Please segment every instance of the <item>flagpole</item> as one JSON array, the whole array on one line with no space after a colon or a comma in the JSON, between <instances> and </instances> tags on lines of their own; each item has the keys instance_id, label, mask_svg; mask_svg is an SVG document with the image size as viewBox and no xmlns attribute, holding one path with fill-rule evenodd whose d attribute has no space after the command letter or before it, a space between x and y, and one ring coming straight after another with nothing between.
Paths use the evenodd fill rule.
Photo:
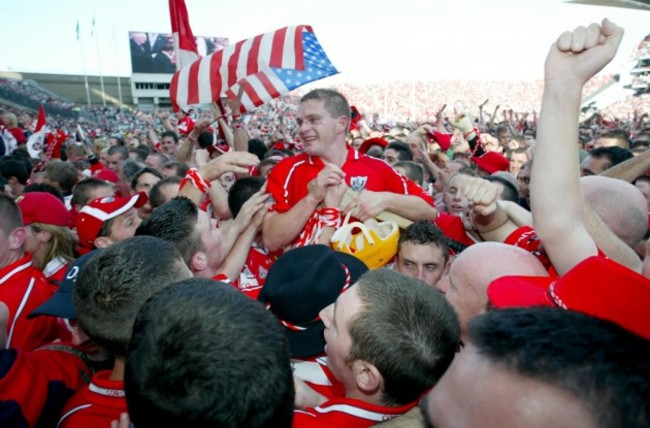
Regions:
<instances>
[{"instance_id":1,"label":"flagpole","mask_svg":"<svg viewBox=\"0 0 650 428\"><path fill-rule=\"evenodd\" d=\"M77 39L80 43L80 47L84 79L87 102L88 107L91 107L91 102L89 88L87 73L83 43L83 42L80 36L79 24L79 20L77 18L76 34L77 32Z\"/></svg>"},{"instance_id":2,"label":"flagpole","mask_svg":"<svg viewBox=\"0 0 650 428\"><path fill-rule=\"evenodd\" d=\"M102 103L105 108L106 106L106 94L104 84L102 68L101 62L101 58L99 46L99 39L96 33L95 17L93 15L93 22L92 33L91 35L95 37L96 45L96 50L99 70L100 84L102 96Z\"/></svg>"},{"instance_id":3,"label":"flagpole","mask_svg":"<svg viewBox=\"0 0 650 428\"><path fill-rule=\"evenodd\" d=\"M118 96L120 107L120 109L123 105L120 74L119 69L119 63L118 46L116 38L115 25L113 25L113 39L115 54L115 59L117 78L118 92Z\"/></svg>"}]
</instances>

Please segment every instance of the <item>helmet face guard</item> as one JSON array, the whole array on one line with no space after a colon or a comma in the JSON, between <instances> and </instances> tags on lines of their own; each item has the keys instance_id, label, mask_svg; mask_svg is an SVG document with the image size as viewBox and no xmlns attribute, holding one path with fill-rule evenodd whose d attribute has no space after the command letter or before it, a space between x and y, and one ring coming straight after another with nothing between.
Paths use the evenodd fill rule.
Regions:
<instances>
[{"instance_id":1,"label":"helmet face guard","mask_svg":"<svg viewBox=\"0 0 650 428\"><path fill-rule=\"evenodd\" d=\"M387 221L379 223L375 221L370 221L366 224L359 222L349 223L349 215L348 213L342 226L336 230L331 239L331 246L334 250L349 254L361 260L367 265L369 269L377 269L382 267L391 261L397 252L399 236L399 229L396 222L392 221Z\"/></svg>"}]
</instances>

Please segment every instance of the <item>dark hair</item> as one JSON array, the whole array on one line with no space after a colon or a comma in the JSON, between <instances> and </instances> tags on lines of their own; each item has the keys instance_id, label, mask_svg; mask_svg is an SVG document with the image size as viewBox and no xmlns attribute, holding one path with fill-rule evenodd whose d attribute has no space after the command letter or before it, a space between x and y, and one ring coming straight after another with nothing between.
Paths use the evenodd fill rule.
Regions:
<instances>
[{"instance_id":1,"label":"dark hair","mask_svg":"<svg viewBox=\"0 0 650 428\"><path fill-rule=\"evenodd\" d=\"M55 187L51 185L43 183L35 183L24 186L23 193L38 192L44 192L49 193L57 198L62 202L64 202L64 199L60 191Z\"/></svg>"},{"instance_id":2,"label":"dark hair","mask_svg":"<svg viewBox=\"0 0 650 428\"><path fill-rule=\"evenodd\" d=\"M600 138L606 138L617 139L621 141L625 147L630 147L630 140L627 131L620 129L613 129L615 130L608 131L604 133L597 136L596 140Z\"/></svg>"},{"instance_id":3,"label":"dark hair","mask_svg":"<svg viewBox=\"0 0 650 428\"><path fill-rule=\"evenodd\" d=\"M106 181L96 178L87 178L80 181L74 186L71 202L74 205L85 205L91 202L90 197L91 192L99 188L104 187L113 188L112 184Z\"/></svg>"},{"instance_id":4,"label":"dark hair","mask_svg":"<svg viewBox=\"0 0 650 428\"><path fill-rule=\"evenodd\" d=\"M52 160L45 165L45 176L52 181L57 182L63 193L68 194L72 192L72 189L77 181L78 175L77 168L70 162L58 160Z\"/></svg>"},{"instance_id":5,"label":"dark hair","mask_svg":"<svg viewBox=\"0 0 650 428\"><path fill-rule=\"evenodd\" d=\"M117 144L119 145L110 146L107 152L107 155L111 156L119 153L123 161L125 161L130 158L129 157L129 153L127 148L122 144ZM112 137L115 138L117 137Z\"/></svg>"},{"instance_id":6,"label":"dark hair","mask_svg":"<svg viewBox=\"0 0 650 428\"><path fill-rule=\"evenodd\" d=\"M399 238L398 245L399 249L404 242L410 242L416 245L431 245L439 247L445 258L445 264L449 258L449 248L448 239L439 228L429 221L424 220L413 223L401 232Z\"/></svg>"},{"instance_id":7,"label":"dark hair","mask_svg":"<svg viewBox=\"0 0 650 428\"><path fill-rule=\"evenodd\" d=\"M91 258L80 271L73 291L73 300L79 322L84 331L97 343L116 355L125 356L135 318L142 304L157 291L174 282L189 277L191 273L184 264L178 250L171 244L158 238L141 236L122 241L110 246Z\"/></svg>"},{"instance_id":8,"label":"dark hair","mask_svg":"<svg viewBox=\"0 0 650 428\"><path fill-rule=\"evenodd\" d=\"M137 228L135 234L136 236L145 235L157 237L173 243L183 256L183 260L189 265L191 258L201 247L201 240L199 235L195 230L198 220L198 208L190 199L183 197L175 197L152 212Z\"/></svg>"},{"instance_id":9,"label":"dark hair","mask_svg":"<svg viewBox=\"0 0 650 428\"><path fill-rule=\"evenodd\" d=\"M265 180L260 177L243 177L235 181L228 194L228 205L233 217L236 217L240 210L242 205L255 193L259 191L264 184Z\"/></svg>"},{"instance_id":10,"label":"dark hair","mask_svg":"<svg viewBox=\"0 0 650 428\"><path fill-rule=\"evenodd\" d=\"M8 234L15 229L23 226L21 210L16 203L13 198L3 193L0 193L0 229L6 234Z\"/></svg>"},{"instance_id":11,"label":"dark hair","mask_svg":"<svg viewBox=\"0 0 650 428\"><path fill-rule=\"evenodd\" d=\"M180 186L181 178L177 176L171 176L162 179L155 184L151 189L149 195L149 201L153 209L157 208L164 204L168 200L166 200L162 190L163 187L169 185L176 186L177 188Z\"/></svg>"},{"instance_id":12,"label":"dark hair","mask_svg":"<svg viewBox=\"0 0 650 428\"><path fill-rule=\"evenodd\" d=\"M588 152L589 156L596 158L600 158L604 157L608 159L610 165L605 169L608 169L624 161L634 157L633 153L629 150L616 146L611 146L609 147L602 147L594 149Z\"/></svg>"},{"instance_id":13,"label":"dark hair","mask_svg":"<svg viewBox=\"0 0 650 428\"><path fill-rule=\"evenodd\" d=\"M351 110L348 102L344 96L336 90L319 88L321 89L314 89L303 96L300 100L301 103L311 100L316 100L324 103L324 107L333 118L336 118L341 116L345 116L347 120L347 129L349 129L351 118Z\"/></svg>"},{"instance_id":14,"label":"dark hair","mask_svg":"<svg viewBox=\"0 0 650 428\"><path fill-rule=\"evenodd\" d=\"M173 131L166 131L162 133L160 138L169 137L174 138L172 139L176 142L174 143L178 143L179 139L178 135Z\"/></svg>"},{"instance_id":15,"label":"dark hair","mask_svg":"<svg viewBox=\"0 0 650 428\"><path fill-rule=\"evenodd\" d=\"M259 303L249 299L229 285L207 279L193 278L176 283L159 292L142 307L134 325L133 336L125 371L125 388L130 417L134 424L140 428L167 426L200 427L291 427L293 414L294 390L287 340L276 318Z\"/></svg>"},{"instance_id":16,"label":"dark hair","mask_svg":"<svg viewBox=\"0 0 650 428\"><path fill-rule=\"evenodd\" d=\"M366 272L356 284L362 308L349 323L348 327L351 338L350 361L363 360L375 365L381 374L384 382L382 398L384 405L404 405L416 400L428 389L435 385L452 361L460 343L460 329L457 315L441 293L418 280L385 268Z\"/></svg>"},{"instance_id":17,"label":"dark hair","mask_svg":"<svg viewBox=\"0 0 650 428\"><path fill-rule=\"evenodd\" d=\"M175 175L179 177L184 177L189 169L189 167L184 163L176 161L168 161L163 164L163 168L166 169L175 167L176 171Z\"/></svg>"},{"instance_id":18,"label":"dark hair","mask_svg":"<svg viewBox=\"0 0 650 428\"><path fill-rule=\"evenodd\" d=\"M143 174L148 173L153 175L161 179L163 178L162 174L157 170L151 167L144 167L139 170L133 177L131 181L131 189L134 191L139 179Z\"/></svg>"},{"instance_id":19,"label":"dark hair","mask_svg":"<svg viewBox=\"0 0 650 428\"><path fill-rule=\"evenodd\" d=\"M129 149L129 153L135 153L136 155L136 160L141 162L145 162L146 158L150 153L150 149L146 146L142 145L140 145L132 149Z\"/></svg>"},{"instance_id":20,"label":"dark hair","mask_svg":"<svg viewBox=\"0 0 650 428\"><path fill-rule=\"evenodd\" d=\"M260 161L264 158L264 154L266 153L267 149L263 141L259 139L254 138L248 140L248 152L252 153L258 157Z\"/></svg>"},{"instance_id":21,"label":"dark hair","mask_svg":"<svg viewBox=\"0 0 650 428\"><path fill-rule=\"evenodd\" d=\"M405 169L405 173L406 177L420 186L422 186L424 181L424 173L421 164L410 160L408 161L399 161L394 164L393 168L401 167Z\"/></svg>"},{"instance_id":22,"label":"dark hair","mask_svg":"<svg viewBox=\"0 0 650 428\"><path fill-rule=\"evenodd\" d=\"M21 185L26 185L29 178L30 172L31 170L26 167L25 163L16 159L6 158L0 162L0 175L8 180L14 176Z\"/></svg>"},{"instance_id":23,"label":"dark hair","mask_svg":"<svg viewBox=\"0 0 650 428\"><path fill-rule=\"evenodd\" d=\"M500 198L502 200L518 203L519 197L519 193L517 188L509 181L503 177L495 176L490 175L483 178L488 181L501 184L503 186L503 190L501 191Z\"/></svg>"},{"instance_id":24,"label":"dark hair","mask_svg":"<svg viewBox=\"0 0 650 428\"><path fill-rule=\"evenodd\" d=\"M470 341L477 348L478 352L496 364L519 374L565 390L581 400L601 427L646 427L650 425L650 342L639 337L610 322L591 317L580 313L554 308L528 308L492 311L469 322Z\"/></svg>"},{"instance_id":25,"label":"dark hair","mask_svg":"<svg viewBox=\"0 0 650 428\"><path fill-rule=\"evenodd\" d=\"M152 156L158 159L163 167L165 164L165 163L169 162L169 159L165 154L157 152L152 152L148 154L147 157Z\"/></svg>"},{"instance_id":26,"label":"dark hair","mask_svg":"<svg viewBox=\"0 0 650 428\"><path fill-rule=\"evenodd\" d=\"M395 150L397 154L400 161L409 161L413 159L413 156L410 147L405 143L401 141L397 140L388 144L384 150L391 149Z\"/></svg>"}]
</instances>

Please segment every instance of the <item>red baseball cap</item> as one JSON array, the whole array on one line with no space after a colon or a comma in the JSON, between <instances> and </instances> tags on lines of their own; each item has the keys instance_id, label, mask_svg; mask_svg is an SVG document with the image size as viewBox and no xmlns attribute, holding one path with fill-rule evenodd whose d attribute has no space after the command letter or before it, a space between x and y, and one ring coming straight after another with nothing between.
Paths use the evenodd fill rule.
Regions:
<instances>
[{"instance_id":1,"label":"red baseball cap","mask_svg":"<svg viewBox=\"0 0 650 428\"><path fill-rule=\"evenodd\" d=\"M510 276L502 277L492 282L487 289L488 298L494 308L545 306L556 307L581 312L599 318L609 320L646 339L650 339L650 323L647 316L650 299L650 280L635 272L605 257L596 256L585 259L562 277L540 277Z\"/></svg>"},{"instance_id":2,"label":"red baseball cap","mask_svg":"<svg viewBox=\"0 0 650 428\"><path fill-rule=\"evenodd\" d=\"M119 182L119 178L117 174L113 171L108 169L103 169L98 171L93 174L93 177L115 184Z\"/></svg>"},{"instance_id":3,"label":"red baseball cap","mask_svg":"<svg viewBox=\"0 0 650 428\"><path fill-rule=\"evenodd\" d=\"M478 157L473 157L472 159L478 167L486 171L491 174L497 171L508 171L509 167L509 160L504 156L499 153L495 152L488 152L483 155Z\"/></svg>"},{"instance_id":4,"label":"red baseball cap","mask_svg":"<svg viewBox=\"0 0 650 428\"><path fill-rule=\"evenodd\" d=\"M388 144L388 143L385 139L377 137L373 138L366 139L359 148L359 152L365 154L369 150L371 146L376 145L380 145L384 150Z\"/></svg>"},{"instance_id":5,"label":"red baseball cap","mask_svg":"<svg viewBox=\"0 0 650 428\"><path fill-rule=\"evenodd\" d=\"M140 192L131 196L123 198L113 197L99 198L82 207L76 218L76 223L79 240L80 245L89 248L94 248L94 241L98 236L104 222L120 215L124 213L133 207L139 208L146 204L148 198L145 193Z\"/></svg>"},{"instance_id":6,"label":"red baseball cap","mask_svg":"<svg viewBox=\"0 0 650 428\"><path fill-rule=\"evenodd\" d=\"M68 227L70 224L70 215L63 202L53 195L46 192L31 192L22 194L16 201L21 211L24 225L28 225L34 223L41 223L55 226Z\"/></svg>"}]
</instances>

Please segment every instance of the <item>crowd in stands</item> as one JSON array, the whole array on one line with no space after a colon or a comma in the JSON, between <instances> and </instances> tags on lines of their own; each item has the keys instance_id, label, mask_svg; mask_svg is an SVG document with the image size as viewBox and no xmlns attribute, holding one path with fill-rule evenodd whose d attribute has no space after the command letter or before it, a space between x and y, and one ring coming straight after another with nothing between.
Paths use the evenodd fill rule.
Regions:
<instances>
[{"instance_id":1,"label":"crowd in stands","mask_svg":"<svg viewBox=\"0 0 650 428\"><path fill-rule=\"evenodd\" d=\"M650 226L650 121L647 94L622 101L602 111L580 111L580 100L614 79L614 75L595 76L616 54L623 30L607 20L561 36L547 59L546 85L520 82L420 82L299 91L242 114L238 97L206 110L149 113L113 107L82 108L83 116L66 116L47 109L47 130L38 131L33 105L52 97L23 82L0 80L0 98L13 102L0 110L0 427L204 427L531 426L644 427L650 425ZM54 96L49 103L62 111L77 108Z\"/></svg>"}]
</instances>

